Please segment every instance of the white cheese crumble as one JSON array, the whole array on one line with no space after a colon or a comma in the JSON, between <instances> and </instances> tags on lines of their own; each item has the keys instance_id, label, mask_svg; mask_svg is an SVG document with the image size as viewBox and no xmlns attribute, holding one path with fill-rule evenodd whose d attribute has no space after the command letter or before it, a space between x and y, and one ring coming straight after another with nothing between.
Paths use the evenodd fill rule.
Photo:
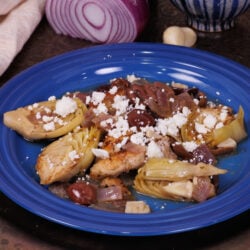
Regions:
<instances>
[{"instance_id":1,"label":"white cheese crumble","mask_svg":"<svg viewBox=\"0 0 250 250\"><path fill-rule=\"evenodd\" d=\"M112 105L113 108L116 109L116 115L118 116L125 113L127 110L129 102L129 98L128 100L125 96L117 95L114 98L114 103Z\"/></svg>"},{"instance_id":2,"label":"white cheese crumble","mask_svg":"<svg viewBox=\"0 0 250 250\"><path fill-rule=\"evenodd\" d=\"M55 101L56 99L56 97L54 96L50 96L48 99L48 101Z\"/></svg>"},{"instance_id":3,"label":"white cheese crumble","mask_svg":"<svg viewBox=\"0 0 250 250\"><path fill-rule=\"evenodd\" d=\"M118 138L122 136L126 135L129 129L129 126L128 121L121 116L119 116L117 122L113 125L116 127L112 129L110 130L109 130L108 134L113 137L116 138Z\"/></svg>"},{"instance_id":4,"label":"white cheese crumble","mask_svg":"<svg viewBox=\"0 0 250 250\"><path fill-rule=\"evenodd\" d=\"M160 158L164 157L164 155L159 146L155 141L151 141L148 145L147 148L147 150L146 154L148 158L154 158L152 157Z\"/></svg>"},{"instance_id":5,"label":"white cheese crumble","mask_svg":"<svg viewBox=\"0 0 250 250\"><path fill-rule=\"evenodd\" d=\"M73 151L69 152L68 157L69 155L70 160L73 161L76 159L79 159L80 157L76 150L71 150Z\"/></svg>"},{"instance_id":6,"label":"white cheese crumble","mask_svg":"<svg viewBox=\"0 0 250 250\"><path fill-rule=\"evenodd\" d=\"M208 133L209 129L208 128L207 129L205 125L197 122L195 122L195 129L198 133L203 134L204 134Z\"/></svg>"},{"instance_id":7,"label":"white cheese crumble","mask_svg":"<svg viewBox=\"0 0 250 250\"><path fill-rule=\"evenodd\" d=\"M109 91L110 94L113 95L117 93L118 89L118 87L117 86L113 86Z\"/></svg>"},{"instance_id":8,"label":"white cheese crumble","mask_svg":"<svg viewBox=\"0 0 250 250\"><path fill-rule=\"evenodd\" d=\"M115 144L115 151L118 152L121 150L124 145L128 142L129 138L130 137L124 136L126 137L123 137L122 141L119 143Z\"/></svg>"},{"instance_id":9,"label":"white cheese crumble","mask_svg":"<svg viewBox=\"0 0 250 250\"><path fill-rule=\"evenodd\" d=\"M146 141L146 137L145 137L143 132L137 132L139 133L134 133L136 134L131 135L130 140L131 142L137 144L141 145L145 145Z\"/></svg>"},{"instance_id":10,"label":"white cheese crumble","mask_svg":"<svg viewBox=\"0 0 250 250\"><path fill-rule=\"evenodd\" d=\"M39 112L37 112L36 115L35 115L37 120L41 119L41 113Z\"/></svg>"},{"instance_id":11,"label":"white cheese crumble","mask_svg":"<svg viewBox=\"0 0 250 250\"><path fill-rule=\"evenodd\" d=\"M43 125L43 129L46 131L51 131L55 130L55 125L53 121L48 123L47 123Z\"/></svg>"},{"instance_id":12,"label":"white cheese crumble","mask_svg":"<svg viewBox=\"0 0 250 250\"><path fill-rule=\"evenodd\" d=\"M62 99L57 100L54 112L59 115L63 117L65 117L71 113L74 113L77 109L77 105L76 101L69 97L63 96Z\"/></svg>"},{"instance_id":13,"label":"white cheese crumble","mask_svg":"<svg viewBox=\"0 0 250 250\"><path fill-rule=\"evenodd\" d=\"M145 110L146 108L146 106L144 104L140 103L140 100L137 96L134 100L135 103L134 106L135 109ZM130 107L131 109L133 108L131 107Z\"/></svg>"},{"instance_id":14,"label":"white cheese crumble","mask_svg":"<svg viewBox=\"0 0 250 250\"><path fill-rule=\"evenodd\" d=\"M191 142L183 142L182 144L185 150L189 152L193 152L198 146L194 141L189 141Z\"/></svg>"},{"instance_id":15,"label":"white cheese crumble","mask_svg":"<svg viewBox=\"0 0 250 250\"><path fill-rule=\"evenodd\" d=\"M142 78L137 77L133 74L129 75L127 75L127 80L130 82L132 82L136 80L140 80Z\"/></svg>"},{"instance_id":16,"label":"white cheese crumble","mask_svg":"<svg viewBox=\"0 0 250 250\"><path fill-rule=\"evenodd\" d=\"M93 91L92 95L91 100L94 105L97 105L103 101L106 95L105 93L96 91Z\"/></svg>"},{"instance_id":17,"label":"white cheese crumble","mask_svg":"<svg viewBox=\"0 0 250 250\"><path fill-rule=\"evenodd\" d=\"M210 129L214 128L214 127L217 122L217 121L216 117L210 114L208 114L203 121L203 122L206 127Z\"/></svg>"},{"instance_id":18,"label":"white cheese crumble","mask_svg":"<svg viewBox=\"0 0 250 250\"><path fill-rule=\"evenodd\" d=\"M96 157L103 159L109 158L109 152L103 149L95 148L94 149L93 147L92 152Z\"/></svg>"},{"instance_id":19,"label":"white cheese crumble","mask_svg":"<svg viewBox=\"0 0 250 250\"><path fill-rule=\"evenodd\" d=\"M107 114L108 113L108 109L104 103L99 103L96 109L95 107L93 110L93 112L97 115L102 114L100 113Z\"/></svg>"},{"instance_id":20,"label":"white cheese crumble","mask_svg":"<svg viewBox=\"0 0 250 250\"><path fill-rule=\"evenodd\" d=\"M46 123L51 122L54 118L55 117L43 115L42 117L42 121Z\"/></svg>"}]
</instances>

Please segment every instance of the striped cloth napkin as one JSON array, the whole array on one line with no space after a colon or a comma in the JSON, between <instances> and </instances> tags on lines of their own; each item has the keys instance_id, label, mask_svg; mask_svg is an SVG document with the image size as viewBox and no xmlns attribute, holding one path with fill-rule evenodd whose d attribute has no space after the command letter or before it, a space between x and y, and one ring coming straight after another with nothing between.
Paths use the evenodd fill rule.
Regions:
<instances>
[{"instance_id":1,"label":"striped cloth napkin","mask_svg":"<svg viewBox=\"0 0 250 250\"><path fill-rule=\"evenodd\" d=\"M44 13L45 4L46 0L0 0L0 76L4 73L11 63L17 54L20 52L24 45L39 23Z\"/></svg>"}]
</instances>

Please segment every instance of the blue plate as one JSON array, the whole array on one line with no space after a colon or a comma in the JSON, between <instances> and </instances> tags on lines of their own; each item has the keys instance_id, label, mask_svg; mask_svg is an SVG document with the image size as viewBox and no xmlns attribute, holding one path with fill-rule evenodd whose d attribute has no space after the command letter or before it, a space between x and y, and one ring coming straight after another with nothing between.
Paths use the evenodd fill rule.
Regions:
<instances>
[{"instance_id":1,"label":"blue plate","mask_svg":"<svg viewBox=\"0 0 250 250\"><path fill-rule=\"evenodd\" d=\"M209 98L231 106L236 113L240 104L245 109L245 120L248 133L250 126L250 108L249 104L250 96L250 70L234 62L218 56L194 49L156 44L131 43L127 44L101 45L64 54L38 64L21 73L11 80L0 89L0 123L0 190L19 205L33 213L49 220L75 229L104 234L128 236L140 236L169 234L188 231L211 225L233 217L249 209L250 205L250 142L249 138L239 144L237 153L219 160L219 166L230 170L227 174L220 177L219 195L201 204L174 202L146 197L142 195L138 197L148 202L153 210L151 214L141 215L125 214L95 210L95 209L77 205L71 202L59 198L50 193L47 189L39 184L39 180L34 169L36 159L43 145L38 143L31 143L26 141L20 136L3 125L2 117L4 112L26 105L45 100L52 95L60 96L68 91L92 89L116 77L125 77L130 74L149 79L167 82L175 81L198 87L208 94Z\"/></svg>"}]
</instances>

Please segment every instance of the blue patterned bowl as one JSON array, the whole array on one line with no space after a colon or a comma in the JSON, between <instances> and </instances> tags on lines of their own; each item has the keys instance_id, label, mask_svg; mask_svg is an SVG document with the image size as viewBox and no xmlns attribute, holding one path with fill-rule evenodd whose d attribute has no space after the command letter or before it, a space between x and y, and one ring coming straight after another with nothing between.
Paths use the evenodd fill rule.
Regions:
<instances>
[{"instance_id":1,"label":"blue patterned bowl","mask_svg":"<svg viewBox=\"0 0 250 250\"><path fill-rule=\"evenodd\" d=\"M235 18L244 13L248 8L250 4L250 0L170 0L176 7L187 15L187 21L188 25L196 29L201 31L212 32L218 32L230 29L235 26Z\"/></svg>"}]
</instances>

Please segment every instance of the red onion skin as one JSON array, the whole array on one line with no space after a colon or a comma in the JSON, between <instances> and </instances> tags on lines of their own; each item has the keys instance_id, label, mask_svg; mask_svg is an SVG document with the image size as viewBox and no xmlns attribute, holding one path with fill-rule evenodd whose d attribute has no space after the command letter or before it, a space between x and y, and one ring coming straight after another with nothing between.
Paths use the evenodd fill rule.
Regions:
<instances>
[{"instance_id":1,"label":"red onion skin","mask_svg":"<svg viewBox=\"0 0 250 250\"><path fill-rule=\"evenodd\" d=\"M137 1L129 0L121 0L121 2L123 2L130 11L130 12L134 14L136 20L138 20L137 25L138 33L141 33L143 30L146 24L149 17L150 12L149 11L149 5L147 0L146 1L142 0ZM145 2L145 4L142 4L139 9L138 7L138 3L136 2ZM140 20L146 20L142 22Z\"/></svg>"},{"instance_id":2,"label":"red onion skin","mask_svg":"<svg viewBox=\"0 0 250 250\"><path fill-rule=\"evenodd\" d=\"M99 0L47 0L46 4L45 13L48 21L56 33L70 36L74 38L78 38L88 40L97 43L110 43L133 42L144 29L148 20L150 12L149 5L147 0L111 0L107 1ZM90 12L95 10L94 8L101 13L97 18Z\"/></svg>"},{"instance_id":3,"label":"red onion skin","mask_svg":"<svg viewBox=\"0 0 250 250\"><path fill-rule=\"evenodd\" d=\"M97 200L98 202L102 202L118 200L122 200L123 198L123 196L122 191L120 186L109 186L111 187L99 188L97 191Z\"/></svg>"}]
</instances>

